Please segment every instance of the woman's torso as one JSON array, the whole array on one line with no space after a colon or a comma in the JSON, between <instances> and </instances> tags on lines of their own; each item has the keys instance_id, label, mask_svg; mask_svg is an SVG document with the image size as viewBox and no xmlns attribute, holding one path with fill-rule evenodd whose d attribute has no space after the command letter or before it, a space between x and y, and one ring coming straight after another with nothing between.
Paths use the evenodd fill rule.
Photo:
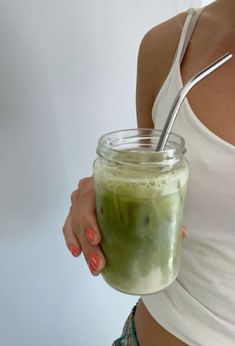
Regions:
<instances>
[{"instance_id":1,"label":"woman's torso","mask_svg":"<svg viewBox=\"0 0 235 346\"><path fill-rule=\"evenodd\" d=\"M202 130L208 130L214 139L219 141L226 146L231 149L231 155L235 154L235 119L234 115L235 99L232 94L234 89L235 83L233 76L233 72L235 69L235 61L234 59L210 76L195 87L188 96L188 110L195 113ZM196 26L180 66L179 67L179 76L184 82L201 69L223 54L227 51L235 53L234 35L231 24L226 26L223 22L223 17L218 16L218 6L213 4L205 9L201 15ZM161 333L167 345L182 345L186 344L168 334L159 324L154 325L152 318L143 305L137 312L137 333L141 341L141 346L148 345L152 345L157 346L157 341ZM211 201L215 209L208 214L210 218L216 212L216 201ZM144 325L149 325L148 329L141 327L141 315L145 322ZM197 235L195 245L200 247L200 240L203 244L203 239L197 239ZM231 209L225 211L231 219ZM229 258L225 258L221 265L224 265ZM166 69L165 74L167 77L168 72ZM185 14L180 17L185 19ZM223 313L226 314L226 307ZM178 36L174 38L178 41ZM218 306L222 303L218 302ZM205 211L205 218L207 214ZM223 241L223 234L221 238ZM217 28L223 28L222 30ZM217 183L215 178L215 184Z\"/></svg>"}]
</instances>

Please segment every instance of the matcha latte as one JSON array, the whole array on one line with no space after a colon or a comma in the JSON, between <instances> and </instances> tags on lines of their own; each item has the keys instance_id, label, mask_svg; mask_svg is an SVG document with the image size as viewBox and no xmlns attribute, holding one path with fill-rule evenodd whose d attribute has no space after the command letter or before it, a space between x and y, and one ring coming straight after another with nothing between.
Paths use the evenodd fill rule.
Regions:
<instances>
[{"instance_id":1,"label":"matcha latte","mask_svg":"<svg viewBox=\"0 0 235 346\"><path fill-rule=\"evenodd\" d=\"M106 258L106 266L102 274L106 282L111 286L123 292L140 295L153 293L162 290L173 282L178 274L180 258L182 218L188 172L187 163L182 157L178 160L174 158L175 152L170 149L170 156L160 153L155 153L153 139L145 136L142 144L139 134L136 145L124 145L119 143L118 149L106 151L104 159L100 157L94 162L94 178L96 193L97 216L102 238L101 246ZM156 136L156 130L141 130L150 132ZM125 136L127 136L127 131L122 131ZM116 136L117 132L108 136ZM142 131L140 130L128 130L132 131Z\"/></svg>"}]
</instances>

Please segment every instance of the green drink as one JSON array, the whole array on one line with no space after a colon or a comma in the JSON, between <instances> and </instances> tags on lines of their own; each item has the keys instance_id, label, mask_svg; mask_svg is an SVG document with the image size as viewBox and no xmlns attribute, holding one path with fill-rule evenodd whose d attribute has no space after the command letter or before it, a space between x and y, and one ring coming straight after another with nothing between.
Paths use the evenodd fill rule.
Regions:
<instances>
[{"instance_id":1,"label":"green drink","mask_svg":"<svg viewBox=\"0 0 235 346\"><path fill-rule=\"evenodd\" d=\"M120 141L120 132L102 136L100 144L100 157L94 162L94 179L96 191L97 216L102 236L101 246L106 258L107 264L102 274L107 283L111 286L123 292L140 295L154 293L168 286L174 281L178 274L180 259L181 237L182 218L188 172L187 161L180 154L180 159L176 158L175 149L170 149L164 153L158 153L154 152L156 142L159 137L159 132L155 130L130 130L121 132L124 137L118 147L109 144L108 151L104 151L104 144L108 136L115 142L117 135ZM182 140L179 136L173 135L179 140L182 147ZM133 131L138 134L138 141L133 135ZM141 141L141 133L145 139ZM127 141L127 137L133 139Z\"/></svg>"}]
</instances>

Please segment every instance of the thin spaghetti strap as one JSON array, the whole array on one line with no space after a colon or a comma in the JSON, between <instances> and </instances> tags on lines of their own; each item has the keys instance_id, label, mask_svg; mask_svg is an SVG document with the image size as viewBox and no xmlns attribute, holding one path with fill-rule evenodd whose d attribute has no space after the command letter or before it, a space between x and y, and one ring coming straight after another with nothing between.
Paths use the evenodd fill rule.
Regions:
<instances>
[{"instance_id":1,"label":"thin spaghetti strap","mask_svg":"<svg viewBox=\"0 0 235 346\"><path fill-rule=\"evenodd\" d=\"M200 16L204 8L199 8L197 9L191 8L187 11L188 15L183 26L180 38L177 50L174 60L174 62L178 62L180 64L183 58L190 40L195 27Z\"/></svg>"},{"instance_id":2,"label":"thin spaghetti strap","mask_svg":"<svg viewBox=\"0 0 235 346\"><path fill-rule=\"evenodd\" d=\"M196 13L196 10L192 8L191 7L188 11L187 10L188 14L184 23L181 34L177 49L174 60L174 62L180 62L182 54L184 50L185 44L186 39L188 30L190 25L190 23L193 17Z\"/></svg>"},{"instance_id":3,"label":"thin spaghetti strap","mask_svg":"<svg viewBox=\"0 0 235 346\"><path fill-rule=\"evenodd\" d=\"M195 10L196 9L191 9L189 10L192 15L189 20L189 24L188 24L184 34L184 36L182 32L183 40L182 47L181 51L179 55L179 65L183 59L189 43L191 39L192 35L197 23L200 16L204 9L204 7L203 7Z\"/></svg>"}]
</instances>

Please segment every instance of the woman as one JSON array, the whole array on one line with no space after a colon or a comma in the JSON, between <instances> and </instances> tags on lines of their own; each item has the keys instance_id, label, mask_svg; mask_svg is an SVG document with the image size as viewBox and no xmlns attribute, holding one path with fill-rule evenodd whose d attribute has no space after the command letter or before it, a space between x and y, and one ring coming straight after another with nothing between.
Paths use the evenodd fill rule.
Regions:
<instances>
[{"instance_id":1,"label":"woman","mask_svg":"<svg viewBox=\"0 0 235 346\"><path fill-rule=\"evenodd\" d=\"M189 231L183 247L181 267L180 273L174 284L158 294L143 297L133 310L125 326L122 337L116 341L113 345L138 345L142 346L173 345L216 345L229 346L234 344L235 336L235 300L233 290L235 286L235 230L234 225L235 173L235 100L234 96L235 84L235 59L233 58L222 67L195 86L182 106L173 129L185 138L187 146L187 156L190 162L190 175L184 221ZM138 62L137 85L137 116L138 126L143 128L152 127L161 128L173 99L185 81L201 69L228 51L235 55L235 0L218 0L203 9L191 10L155 27L146 34L140 46ZM92 274L98 275L105 265L105 259L99 247L100 235L95 216L95 194L91 177L80 181L78 188L72 195L72 206L64 227L64 233L67 246L75 257L83 251ZM178 24L183 22L183 28Z\"/></svg>"}]
</instances>

